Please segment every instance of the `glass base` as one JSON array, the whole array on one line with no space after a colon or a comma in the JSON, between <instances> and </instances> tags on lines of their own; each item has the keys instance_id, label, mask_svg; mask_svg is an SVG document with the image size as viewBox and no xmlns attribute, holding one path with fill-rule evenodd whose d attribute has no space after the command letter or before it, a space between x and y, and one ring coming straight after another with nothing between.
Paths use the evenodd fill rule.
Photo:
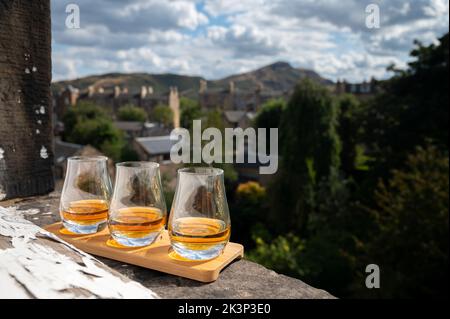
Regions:
<instances>
[{"instance_id":1,"label":"glass base","mask_svg":"<svg viewBox=\"0 0 450 319\"><path fill-rule=\"evenodd\" d=\"M226 243L211 246L210 248L202 250L195 250L187 248L186 245L174 242L172 242L172 247L175 252L182 257L190 260L197 261L201 261L210 260L215 258L222 254L223 250L225 249Z\"/></svg>"},{"instance_id":2,"label":"glass base","mask_svg":"<svg viewBox=\"0 0 450 319\"><path fill-rule=\"evenodd\" d=\"M132 238L118 234L119 233L111 233L112 238L118 243L123 246L132 247L143 247L151 245L154 243L161 233L162 232L156 232L148 235L148 236L136 238Z\"/></svg>"},{"instance_id":3,"label":"glass base","mask_svg":"<svg viewBox=\"0 0 450 319\"><path fill-rule=\"evenodd\" d=\"M69 231L76 234L93 234L102 231L106 226L107 222L106 220L95 224L89 225L83 225L68 221L64 220L62 222L64 227Z\"/></svg>"}]
</instances>

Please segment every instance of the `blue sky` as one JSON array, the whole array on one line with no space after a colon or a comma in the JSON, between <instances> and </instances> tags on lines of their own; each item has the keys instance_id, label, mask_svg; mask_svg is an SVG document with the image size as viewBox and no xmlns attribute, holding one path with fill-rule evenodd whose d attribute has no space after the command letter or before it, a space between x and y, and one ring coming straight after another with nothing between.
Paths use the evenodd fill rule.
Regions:
<instances>
[{"instance_id":1,"label":"blue sky","mask_svg":"<svg viewBox=\"0 0 450 319\"><path fill-rule=\"evenodd\" d=\"M249 71L279 61L286 61L297 67L312 69L331 80L344 79L352 81L361 81L372 77L387 78L386 67L393 63L401 67L405 67L414 38L426 43L434 42L449 29L449 4L446 0L225 0L52 0L53 42L53 80L72 79L88 75L115 72L173 73L204 76L208 79L218 79L229 75ZM65 24L66 16L66 6L70 3L79 4L82 24L80 29L68 29ZM381 24L379 29L366 28L366 5L376 3L380 9Z\"/></svg>"}]
</instances>

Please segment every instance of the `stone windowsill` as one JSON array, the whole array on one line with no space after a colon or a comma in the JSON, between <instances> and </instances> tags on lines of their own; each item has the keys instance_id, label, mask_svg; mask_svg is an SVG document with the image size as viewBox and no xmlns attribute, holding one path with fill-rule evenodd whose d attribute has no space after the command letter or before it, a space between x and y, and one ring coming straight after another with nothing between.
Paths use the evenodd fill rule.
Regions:
<instances>
[{"instance_id":1,"label":"stone windowsill","mask_svg":"<svg viewBox=\"0 0 450 319\"><path fill-rule=\"evenodd\" d=\"M219 298L239 298L272 299L276 298L293 299L326 299L335 297L326 292L312 287L299 280L278 274L257 264L244 259L233 263L224 270L216 282L208 284L201 283L179 277L173 276L127 264L102 258L97 258L108 266L130 279L138 282L155 292L162 298L189 299L196 298L202 299ZM0 203L3 207L14 206L21 210L38 209L39 213L26 216L28 220L42 227L59 221L58 207L59 203L59 193L53 193L46 196L12 200Z\"/></svg>"}]
</instances>

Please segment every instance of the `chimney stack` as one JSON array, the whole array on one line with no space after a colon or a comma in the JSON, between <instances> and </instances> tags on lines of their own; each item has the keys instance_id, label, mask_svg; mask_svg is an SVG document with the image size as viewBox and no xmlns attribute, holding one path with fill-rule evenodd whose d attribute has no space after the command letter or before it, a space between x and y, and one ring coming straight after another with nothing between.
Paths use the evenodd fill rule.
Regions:
<instances>
[{"instance_id":1,"label":"chimney stack","mask_svg":"<svg viewBox=\"0 0 450 319\"><path fill-rule=\"evenodd\" d=\"M140 93L140 97L141 99L145 99L148 93L147 87L146 86L142 86L141 89Z\"/></svg>"},{"instance_id":2,"label":"chimney stack","mask_svg":"<svg viewBox=\"0 0 450 319\"><path fill-rule=\"evenodd\" d=\"M235 85L234 81L230 81L229 84L229 92L230 94L234 94L235 92Z\"/></svg>"},{"instance_id":3,"label":"chimney stack","mask_svg":"<svg viewBox=\"0 0 450 319\"><path fill-rule=\"evenodd\" d=\"M120 96L121 92L121 90L119 86L115 86L114 89L114 98L118 98Z\"/></svg>"},{"instance_id":4,"label":"chimney stack","mask_svg":"<svg viewBox=\"0 0 450 319\"><path fill-rule=\"evenodd\" d=\"M180 126L180 100L177 87L170 87L169 100L169 106L170 108L173 112L173 127L175 128L179 128Z\"/></svg>"},{"instance_id":5,"label":"chimney stack","mask_svg":"<svg viewBox=\"0 0 450 319\"><path fill-rule=\"evenodd\" d=\"M264 87L264 85L262 83L258 82L256 88L256 93L259 93L257 94L261 93Z\"/></svg>"},{"instance_id":6,"label":"chimney stack","mask_svg":"<svg viewBox=\"0 0 450 319\"><path fill-rule=\"evenodd\" d=\"M207 89L208 89L208 85L206 80L200 80L200 86L199 93L202 94L206 93Z\"/></svg>"},{"instance_id":7,"label":"chimney stack","mask_svg":"<svg viewBox=\"0 0 450 319\"><path fill-rule=\"evenodd\" d=\"M92 97L94 95L95 91L95 89L93 85L92 85L88 87L88 97Z\"/></svg>"}]
</instances>

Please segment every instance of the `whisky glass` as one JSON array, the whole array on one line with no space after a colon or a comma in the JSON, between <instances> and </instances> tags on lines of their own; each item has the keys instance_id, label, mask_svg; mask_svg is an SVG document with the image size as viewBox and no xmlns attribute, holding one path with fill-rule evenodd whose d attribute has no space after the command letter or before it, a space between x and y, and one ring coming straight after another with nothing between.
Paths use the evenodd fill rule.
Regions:
<instances>
[{"instance_id":1,"label":"whisky glass","mask_svg":"<svg viewBox=\"0 0 450 319\"><path fill-rule=\"evenodd\" d=\"M167 212L165 200L161 182L159 164L148 162L128 162L116 164L116 178L114 190L111 202L108 224L111 236L116 242L123 246L130 247L142 247L150 245L155 242L158 237L165 227L167 218Z\"/></svg>"},{"instance_id":2,"label":"whisky glass","mask_svg":"<svg viewBox=\"0 0 450 319\"><path fill-rule=\"evenodd\" d=\"M231 226L229 212L224 183L224 174L223 170L212 168L187 168L178 171L178 178L176 191L169 220L168 228L172 249L180 256L189 260L209 260L217 257L222 254L229 240Z\"/></svg>"},{"instance_id":3,"label":"whisky glass","mask_svg":"<svg viewBox=\"0 0 450 319\"><path fill-rule=\"evenodd\" d=\"M95 157L72 157L68 159L66 176L61 196L60 205L60 214L62 222L65 228L73 233L80 234L90 234L98 232L106 228L111 190L111 183L107 168L108 157L97 156Z\"/></svg>"}]
</instances>

